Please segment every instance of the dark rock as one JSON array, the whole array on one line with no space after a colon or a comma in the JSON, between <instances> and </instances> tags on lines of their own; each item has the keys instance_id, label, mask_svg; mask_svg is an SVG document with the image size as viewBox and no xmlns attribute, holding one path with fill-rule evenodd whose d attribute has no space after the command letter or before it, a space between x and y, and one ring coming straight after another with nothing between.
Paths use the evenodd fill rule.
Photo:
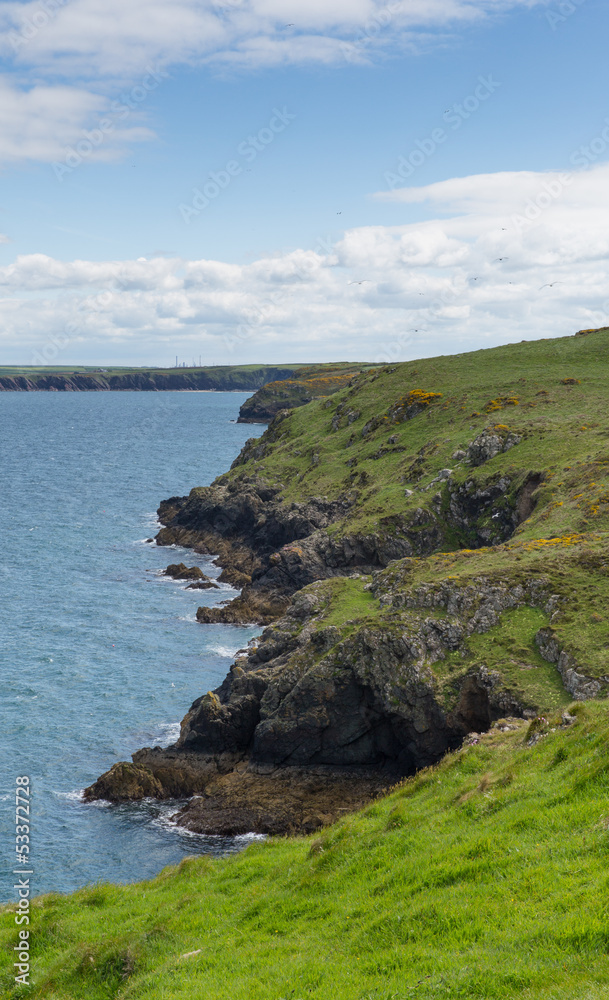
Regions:
<instances>
[{"instance_id":1,"label":"dark rock","mask_svg":"<svg viewBox=\"0 0 609 1000\"><path fill-rule=\"evenodd\" d=\"M199 567L195 566L189 568L183 563L169 565L163 574L177 580L201 580L211 582L207 576L203 573Z\"/></svg>"},{"instance_id":2,"label":"dark rock","mask_svg":"<svg viewBox=\"0 0 609 1000\"><path fill-rule=\"evenodd\" d=\"M522 441L522 437L512 432L487 428L469 444L467 451L467 460L473 466L479 466L499 454L504 453Z\"/></svg>"},{"instance_id":3,"label":"dark rock","mask_svg":"<svg viewBox=\"0 0 609 1000\"><path fill-rule=\"evenodd\" d=\"M548 626L539 630L535 637L535 641L544 659L551 663L555 663L565 688L575 700L585 700L597 697L609 684L609 676L598 678L592 678L580 672L574 657L565 649L561 649L561 645L553 629Z\"/></svg>"},{"instance_id":4,"label":"dark rock","mask_svg":"<svg viewBox=\"0 0 609 1000\"><path fill-rule=\"evenodd\" d=\"M85 800L93 800L102 799L114 802L134 801L149 797L164 798L165 794L164 788L158 779L146 768L134 763L119 762L84 791Z\"/></svg>"}]
</instances>

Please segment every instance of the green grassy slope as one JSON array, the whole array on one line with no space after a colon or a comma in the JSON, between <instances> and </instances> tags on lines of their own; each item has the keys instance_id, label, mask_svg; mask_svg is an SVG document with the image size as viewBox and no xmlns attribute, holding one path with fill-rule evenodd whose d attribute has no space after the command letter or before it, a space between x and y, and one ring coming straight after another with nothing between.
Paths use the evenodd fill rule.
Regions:
<instances>
[{"instance_id":1,"label":"green grassy slope","mask_svg":"<svg viewBox=\"0 0 609 1000\"><path fill-rule=\"evenodd\" d=\"M298 369L294 377L268 383L243 404L240 411L240 420L254 422L258 420L268 421L282 409L305 405L314 399L327 397L345 387L354 375L362 371L370 370L377 366L365 364L338 364L315 365Z\"/></svg>"},{"instance_id":2,"label":"green grassy slope","mask_svg":"<svg viewBox=\"0 0 609 1000\"><path fill-rule=\"evenodd\" d=\"M442 468L452 468L452 481L486 484L506 476L516 485L539 473L536 508L505 543L472 549L456 534L445 552L394 562L374 577L334 578L311 585L326 596L320 627L335 626L343 637L367 626L408 630L410 620L446 615L437 604L411 611L406 602L417 589L448 584L455 591L490 584L512 587L539 580L556 599L557 617L530 603L505 611L494 627L468 635L466 647L432 664L438 694L449 708L457 679L481 663L500 674L506 688L543 711L543 718L501 725L394 789L384 798L313 837L270 840L227 860L189 859L150 882L124 887L98 885L67 897L50 895L35 902L32 928L34 988L20 993L11 986L15 929L11 907L0 913L0 995L11 1000L23 994L48 1000L400 1000L413 996L431 1000L609 1000L609 707L606 699L570 707L555 667L541 657L534 636L548 623L589 677L609 676L609 481L609 329L584 336L520 344L461 356L426 360L363 374L331 398L298 408L252 447L252 457L221 479L254 474L281 485L287 502L311 496L358 496L350 519L331 526L330 533L392 531L393 519L430 504L443 482L426 489ZM499 434L516 433L521 442L474 469L455 455L485 429L500 425ZM420 414L402 422L395 416L411 393L434 394Z\"/></svg>"},{"instance_id":3,"label":"green grassy slope","mask_svg":"<svg viewBox=\"0 0 609 1000\"><path fill-rule=\"evenodd\" d=\"M278 430L264 457L250 463L252 470L269 480L281 482L286 499L300 500L310 495L338 496L350 488L358 490L358 514L349 518L348 530L374 530L380 523L421 504L421 490L445 467L452 468L455 481L486 480L491 472L543 471L545 483L536 513L520 528L518 538L535 538L609 527L609 328L588 335L524 343L467 354L417 361L359 375L351 386L324 400L296 409ZM518 446L473 470L452 457L486 428L497 427L524 437ZM440 393L419 416L402 423L391 420L395 406L412 392ZM417 487L413 495L405 500L404 487ZM369 433L362 431L374 420Z\"/></svg>"},{"instance_id":4,"label":"green grassy slope","mask_svg":"<svg viewBox=\"0 0 609 1000\"><path fill-rule=\"evenodd\" d=\"M387 1000L407 997L548 1000L590 1000L609 996L609 718L602 702L575 706L576 722L566 726L560 714L503 732L502 725L398 787L385 798L314 837L260 843L227 860L192 859L146 883L125 887L96 885L68 897L51 895L36 901L32 928L34 985L26 995L47 1000L204 1000ZM1 913L2 997L22 995L12 989L13 915Z\"/></svg>"}]
</instances>

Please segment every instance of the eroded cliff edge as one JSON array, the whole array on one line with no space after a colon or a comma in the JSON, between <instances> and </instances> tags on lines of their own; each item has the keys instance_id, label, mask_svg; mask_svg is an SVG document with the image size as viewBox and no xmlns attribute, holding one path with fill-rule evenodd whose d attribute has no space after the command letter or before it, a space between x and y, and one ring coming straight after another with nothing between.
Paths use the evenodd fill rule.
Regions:
<instances>
[{"instance_id":1,"label":"eroded cliff edge","mask_svg":"<svg viewBox=\"0 0 609 1000\"><path fill-rule=\"evenodd\" d=\"M600 400L595 411L599 435L587 435L584 458L577 424L587 380L600 378L601 336L587 351L565 338L560 354L539 343L485 352L484 367L451 358L398 366L360 376L329 400L278 414L262 439L249 441L230 472L211 485L163 503L158 544L178 544L218 555L225 579L244 587L240 598L226 606L199 609L199 621L258 622L267 626L259 640L239 656L221 687L197 700L183 721L180 740L168 750L144 749L103 776L86 794L118 801L150 795L169 798L195 795L177 821L199 832L311 830L364 801L502 717L530 715L566 706L571 699L604 696L609 679L604 619L599 605L607 585L607 460L602 451L609 421ZM544 355L543 382L529 375L535 351Z\"/></svg>"}]
</instances>

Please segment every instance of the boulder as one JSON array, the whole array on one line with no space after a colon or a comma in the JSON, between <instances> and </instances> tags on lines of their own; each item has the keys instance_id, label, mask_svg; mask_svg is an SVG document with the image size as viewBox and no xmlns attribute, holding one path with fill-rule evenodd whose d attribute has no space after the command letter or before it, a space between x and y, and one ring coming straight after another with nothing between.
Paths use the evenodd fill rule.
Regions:
<instances>
[{"instance_id":1,"label":"boulder","mask_svg":"<svg viewBox=\"0 0 609 1000\"><path fill-rule=\"evenodd\" d=\"M164 572L165 575L177 580L209 580L198 566L188 567L183 563L169 565Z\"/></svg>"},{"instance_id":2,"label":"boulder","mask_svg":"<svg viewBox=\"0 0 609 1000\"><path fill-rule=\"evenodd\" d=\"M467 451L467 460L472 466L477 467L501 453L505 453L520 442L522 438L517 434L495 428L485 428L469 445Z\"/></svg>"}]
</instances>

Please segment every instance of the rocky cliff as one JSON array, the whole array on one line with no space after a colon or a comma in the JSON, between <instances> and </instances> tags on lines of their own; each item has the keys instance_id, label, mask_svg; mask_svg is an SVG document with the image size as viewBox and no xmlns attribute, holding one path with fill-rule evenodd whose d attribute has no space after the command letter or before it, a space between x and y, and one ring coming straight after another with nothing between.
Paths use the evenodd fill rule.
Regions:
<instances>
[{"instance_id":1,"label":"rocky cliff","mask_svg":"<svg viewBox=\"0 0 609 1000\"><path fill-rule=\"evenodd\" d=\"M159 370L144 370L113 373L93 372L55 372L12 375L0 375L0 391L162 391L193 390L240 391L257 390L270 381L289 378L297 369L290 367L269 366L245 367L235 366L184 370L177 369Z\"/></svg>"},{"instance_id":2,"label":"rocky cliff","mask_svg":"<svg viewBox=\"0 0 609 1000\"><path fill-rule=\"evenodd\" d=\"M236 660L222 686L196 700L183 720L180 740L168 750L144 749L100 778L86 794L118 801L145 796L196 796L182 811L178 822L200 832L310 830L455 748L468 733L484 731L498 718L564 710L572 698L605 697L609 688L609 636L604 612L609 592L609 483L606 332L585 339L522 345L482 352L483 358L434 359L361 374L330 398L278 413L261 439L250 439L230 470L212 485L162 503L158 545L180 544L217 557L225 579L244 588L235 602L198 610L199 622L257 622L267 628Z\"/></svg>"},{"instance_id":3,"label":"rocky cliff","mask_svg":"<svg viewBox=\"0 0 609 1000\"><path fill-rule=\"evenodd\" d=\"M311 366L300 370L289 377L267 383L241 406L238 421L242 423L269 423L280 410L289 409L305 405L315 399L323 399L345 387L361 370L373 367L369 365L334 364L327 366Z\"/></svg>"}]
</instances>

